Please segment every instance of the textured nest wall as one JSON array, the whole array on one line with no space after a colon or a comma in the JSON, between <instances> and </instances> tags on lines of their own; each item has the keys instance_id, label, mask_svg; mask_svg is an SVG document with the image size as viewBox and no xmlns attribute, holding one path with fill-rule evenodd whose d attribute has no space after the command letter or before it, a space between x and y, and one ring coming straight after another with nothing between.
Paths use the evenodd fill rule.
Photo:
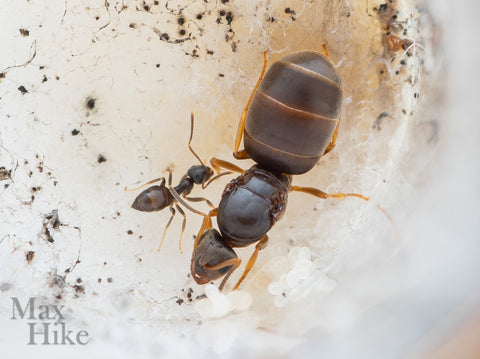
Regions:
<instances>
[{"instance_id":1,"label":"textured nest wall","mask_svg":"<svg viewBox=\"0 0 480 359\"><path fill-rule=\"evenodd\" d=\"M4 331L0 343L10 351L49 355L49 350L81 355L106 351L106 356L135 355L198 358L219 353L223 355L278 356L296 348L308 338L321 338L352 323L367 310L407 289L416 277L408 256L418 238L405 225L415 204L410 200L423 191L431 176L428 166L447 145L440 140L444 87L436 85L445 80L441 56L441 26L429 9L409 0L383 1L110 1L63 1L13 2L0 5L1 38L5 49L0 55L0 203L0 257L3 264L0 279L0 322ZM301 194L291 194L286 215L269 233L271 240L239 292L229 292L239 273L235 273L223 294L214 286L198 287L188 274L194 235L200 226L201 217L188 212L182 255L177 247L182 217L175 217L160 252L156 251L170 211L147 214L134 211L129 206L138 192L124 192L125 186L132 187L163 175L167 167L172 168L175 183L196 160L187 149L190 111L194 111L196 120L193 147L205 161L212 156L230 160L238 119L262 67L262 52L268 50L269 63L295 51L310 49L322 52L324 44L343 79L345 100L337 146L311 172L293 179L296 185L314 186L327 192L358 192L370 197L369 203L353 198L341 201L321 200ZM66 323L77 330L87 330L92 340L85 348L27 347L28 329L25 322L11 320L12 296L23 302L36 296L46 303L66 306ZM218 204L227 177L196 193ZM253 248L238 250L244 264ZM378 204L390 213L392 221L379 210ZM246 169L253 163L245 161L236 163Z\"/></svg>"}]
</instances>

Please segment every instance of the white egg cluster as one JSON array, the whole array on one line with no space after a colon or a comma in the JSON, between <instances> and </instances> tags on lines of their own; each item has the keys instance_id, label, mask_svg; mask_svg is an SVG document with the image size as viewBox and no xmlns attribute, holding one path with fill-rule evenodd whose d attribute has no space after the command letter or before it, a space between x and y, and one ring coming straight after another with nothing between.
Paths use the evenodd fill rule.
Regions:
<instances>
[{"instance_id":1,"label":"white egg cluster","mask_svg":"<svg viewBox=\"0 0 480 359\"><path fill-rule=\"evenodd\" d=\"M281 275L278 281L273 282L269 285L268 289L271 294L275 296L274 302L277 307L282 307L286 305L289 300L296 301L307 296L312 290L326 293L332 291L336 286L335 281L329 278L322 272L316 269L315 263L311 259L310 251L308 247L293 247L289 252L288 257L289 271Z\"/></svg>"}]
</instances>

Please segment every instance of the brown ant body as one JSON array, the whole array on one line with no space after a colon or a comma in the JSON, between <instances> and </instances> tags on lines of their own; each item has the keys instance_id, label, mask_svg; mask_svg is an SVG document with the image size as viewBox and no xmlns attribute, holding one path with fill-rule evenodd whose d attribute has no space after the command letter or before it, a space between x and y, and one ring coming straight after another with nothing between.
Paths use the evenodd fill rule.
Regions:
<instances>
[{"instance_id":1,"label":"brown ant body","mask_svg":"<svg viewBox=\"0 0 480 359\"><path fill-rule=\"evenodd\" d=\"M188 146L190 150L199 161L201 165L195 165L190 167L185 175L180 180L178 185L172 188L172 174L170 169L167 169L169 174L167 187L165 178L160 178L150 181L138 188L130 189L136 190L150 184L160 181L160 185L155 185L148 188L139 194L135 199L131 207L140 211L147 212L160 211L167 207L169 207L172 214L165 228L158 250L160 250L162 244L167 230L175 215L174 205L177 210L184 218L180 238L179 247L181 252L181 238L185 229L186 223L186 216L184 212L178 204L178 201L191 210L200 214L183 201L181 197L193 202L206 201L209 206L214 207L209 200L201 197L187 197L192 190L195 184L200 185L204 188L208 185L208 181L213 176L214 172L210 167L206 166L192 148L191 143L193 135L194 120L192 112L191 119L191 131Z\"/></svg>"},{"instance_id":2,"label":"brown ant body","mask_svg":"<svg viewBox=\"0 0 480 359\"><path fill-rule=\"evenodd\" d=\"M292 186L292 175L306 173L318 162L319 158L334 149L339 126L343 96L341 80L334 67L327 57L313 51L305 51L286 56L274 63L266 73L267 61L265 52L263 70L240 119L233 154L236 159L253 159L257 164L245 171L232 164L222 162L222 168L242 173L227 185L223 193L219 206L206 215L195 241L191 262L191 273L197 284L204 284L224 276L219 288L223 288L228 278L241 262L233 249L257 243L242 275L233 289L237 289L256 262L259 251L266 247L268 240L267 233L285 212L289 191L304 192L324 199L333 198L357 197L367 201L367 197L354 193L340 193L328 194L315 188ZM213 228L211 218L216 216L219 231ZM245 149L238 151L242 137Z\"/></svg>"}]
</instances>

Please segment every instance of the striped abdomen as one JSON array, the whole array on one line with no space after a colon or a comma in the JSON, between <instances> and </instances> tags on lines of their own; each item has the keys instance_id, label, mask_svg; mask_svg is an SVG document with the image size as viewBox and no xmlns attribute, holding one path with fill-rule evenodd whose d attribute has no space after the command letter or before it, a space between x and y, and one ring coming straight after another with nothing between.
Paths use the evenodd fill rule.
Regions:
<instances>
[{"instance_id":1,"label":"striped abdomen","mask_svg":"<svg viewBox=\"0 0 480 359\"><path fill-rule=\"evenodd\" d=\"M321 54L309 51L305 51L286 56L274 63L268 70L254 96L247 114L244 135L244 145L249 156L263 167L273 171L291 174L301 174L310 170L324 153L326 148L331 141L340 115L342 100L341 80L335 69L329 60Z\"/></svg>"}]
</instances>

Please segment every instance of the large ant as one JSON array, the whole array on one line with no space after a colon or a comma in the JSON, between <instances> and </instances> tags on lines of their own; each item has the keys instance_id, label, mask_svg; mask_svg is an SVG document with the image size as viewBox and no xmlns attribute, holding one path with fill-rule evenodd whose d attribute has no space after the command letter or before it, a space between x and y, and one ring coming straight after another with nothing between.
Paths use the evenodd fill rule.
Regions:
<instances>
[{"instance_id":1,"label":"large ant","mask_svg":"<svg viewBox=\"0 0 480 359\"><path fill-rule=\"evenodd\" d=\"M257 163L245 172L231 163L222 163L223 168L242 173L226 186L218 208L213 209L205 216L195 241L191 262L191 273L197 284L204 284L225 276L219 287L221 291L229 277L241 262L233 249L257 243L243 273L233 289L237 289L255 264L259 251L266 247L268 240L267 233L284 214L289 191L303 192L323 199L330 198L342 199L346 197L357 197L367 201L368 197L354 193L340 193L328 194L316 188L292 186L292 175L306 173L326 154L334 148L339 127L342 101L342 82L334 67L327 57L313 51L305 51L289 55L272 64L266 73L267 60L264 52L264 65L260 76L239 121L233 154L236 159L252 159ZM211 218L216 216L219 231L213 228ZM245 150L238 150L243 136Z\"/></svg>"}]
</instances>

